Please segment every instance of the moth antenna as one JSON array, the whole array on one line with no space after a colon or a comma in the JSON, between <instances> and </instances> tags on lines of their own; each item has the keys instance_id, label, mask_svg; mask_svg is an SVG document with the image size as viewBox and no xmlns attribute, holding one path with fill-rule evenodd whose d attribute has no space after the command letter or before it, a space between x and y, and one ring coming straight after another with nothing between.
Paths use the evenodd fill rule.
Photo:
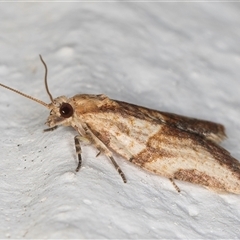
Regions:
<instances>
[{"instance_id":1,"label":"moth antenna","mask_svg":"<svg viewBox=\"0 0 240 240\"><path fill-rule=\"evenodd\" d=\"M53 103L53 98L49 90L47 82L47 75L48 71L47 66L43 59L41 55L39 55L40 59L43 64L45 68L45 78L44 76L45 87L48 94L52 103Z\"/></svg>"},{"instance_id":2,"label":"moth antenna","mask_svg":"<svg viewBox=\"0 0 240 240\"><path fill-rule=\"evenodd\" d=\"M36 102L48 108L49 108L49 104L46 103L38 99L26 94L12 88L0 83L0 86L5 88L18 94L23 96Z\"/></svg>"}]
</instances>

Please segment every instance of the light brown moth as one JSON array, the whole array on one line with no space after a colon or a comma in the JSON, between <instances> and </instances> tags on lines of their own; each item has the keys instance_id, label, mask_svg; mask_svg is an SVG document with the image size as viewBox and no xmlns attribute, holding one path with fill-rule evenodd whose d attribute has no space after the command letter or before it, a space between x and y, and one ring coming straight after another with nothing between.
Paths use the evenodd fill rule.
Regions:
<instances>
[{"instance_id":1,"label":"light brown moth","mask_svg":"<svg viewBox=\"0 0 240 240\"><path fill-rule=\"evenodd\" d=\"M202 185L218 192L228 192L240 194L240 162L231 156L230 153L218 145L225 137L224 125L212 122L190 118L170 113L162 112L150 109L124 102L110 99L103 94L99 95L79 94L69 98L62 96L54 99L49 91L47 83L47 66L40 55L40 58L45 68L45 87L51 101L49 104L18 91L2 84L0 86L6 88L41 104L50 110L50 115L45 123L50 127L44 131L54 130L59 126L71 126L76 130L78 134L75 138L75 145L78 158L78 165L75 171L79 171L82 162L80 142L85 141L95 146L98 151L109 158L121 176L124 182L126 182L125 176L113 157L113 151L126 159L142 168L170 179L178 191L179 189L174 182L175 179Z\"/></svg>"}]
</instances>

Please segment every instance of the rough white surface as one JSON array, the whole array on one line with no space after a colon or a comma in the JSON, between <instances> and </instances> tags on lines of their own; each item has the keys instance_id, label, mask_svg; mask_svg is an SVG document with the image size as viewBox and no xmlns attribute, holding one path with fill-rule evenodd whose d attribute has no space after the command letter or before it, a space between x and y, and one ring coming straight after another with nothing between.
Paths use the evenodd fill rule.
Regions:
<instances>
[{"instance_id":1,"label":"rough white surface","mask_svg":"<svg viewBox=\"0 0 240 240\"><path fill-rule=\"evenodd\" d=\"M49 66L49 87L54 97L61 95L71 96L80 93L103 93L112 98L126 101L152 108L220 122L226 126L229 139L223 144L236 158L240 159L239 143L240 139L240 47L240 5L236 3L104 3L97 2L80 3L53 3L0 3L0 47L1 51L0 70L1 82L49 103L43 84L44 69L38 57L40 52ZM49 112L40 105L4 89L0 89L0 132L1 171L0 178L0 238L188 238L235 239L240 237L240 197L232 194L220 195L188 183L176 182L182 191L179 195L168 180L144 171L118 157L116 159L127 177L128 183L124 184L114 168L104 156L95 158L97 151L89 146L83 146L83 167L77 175L74 171L77 164L73 140L76 133L69 128L62 128L50 133L43 133L44 124Z\"/></svg>"}]
</instances>

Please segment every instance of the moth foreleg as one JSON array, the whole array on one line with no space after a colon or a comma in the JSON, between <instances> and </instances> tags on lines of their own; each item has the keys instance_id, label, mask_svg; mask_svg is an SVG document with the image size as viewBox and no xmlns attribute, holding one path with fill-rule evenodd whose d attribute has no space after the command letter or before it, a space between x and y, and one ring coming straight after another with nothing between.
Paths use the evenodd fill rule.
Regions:
<instances>
[{"instance_id":1,"label":"moth foreleg","mask_svg":"<svg viewBox=\"0 0 240 240\"><path fill-rule=\"evenodd\" d=\"M173 178L169 178L169 179L173 185L177 192L181 192L180 189L174 181Z\"/></svg>"},{"instance_id":2,"label":"moth foreleg","mask_svg":"<svg viewBox=\"0 0 240 240\"><path fill-rule=\"evenodd\" d=\"M81 152L82 154L80 143L81 139L79 135L78 135L74 137L75 146L77 157L78 155L78 164L76 170L77 173L81 167L82 161Z\"/></svg>"},{"instance_id":3,"label":"moth foreleg","mask_svg":"<svg viewBox=\"0 0 240 240\"><path fill-rule=\"evenodd\" d=\"M45 132L53 131L57 129L58 127L59 126L56 126L42 130Z\"/></svg>"},{"instance_id":4,"label":"moth foreleg","mask_svg":"<svg viewBox=\"0 0 240 240\"><path fill-rule=\"evenodd\" d=\"M86 124L85 126L83 126L85 133L85 137L98 149L99 153L98 152L97 156L101 153L102 153L108 157L112 162L115 168L118 172L122 178L124 183L127 183L126 178L120 167L118 165L114 159L112 155L112 153L102 141L97 137L94 134L91 130Z\"/></svg>"}]
</instances>

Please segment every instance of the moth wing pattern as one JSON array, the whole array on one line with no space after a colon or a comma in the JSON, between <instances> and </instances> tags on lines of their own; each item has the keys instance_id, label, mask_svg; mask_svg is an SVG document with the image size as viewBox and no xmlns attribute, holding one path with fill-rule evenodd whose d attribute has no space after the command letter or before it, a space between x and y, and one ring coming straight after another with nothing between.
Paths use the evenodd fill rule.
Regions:
<instances>
[{"instance_id":1,"label":"moth wing pattern","mask_svg":"<svg viewBox=\"0 0 240 240\"><path fill-rule=\"evenodd\" d=\"M195 133L205 137L217 143L219 143L226 138L225 127L221 124L209 121L197 119L171 113L158 111L127 103L119 101L117 101L121 106L127 109L129 109L129 113L137 109L143 115L161 123L164 123L171 126L176 127L184 131Z\"/></svg>"},{"instance_id":2,"label":"moth wing pattern","mask_svg":"<svg viewBox=\"0 0 240 240\"><path fill-rule=\"evenodd\" d=\"M197 135L187 133L175 128L168 126L164 126L160 132L151 137L147 143L148 147L143 151L137 155L133 162L137 164L143 160L141 159L149 160L143 163L144 168L153 172L166 176L166 177L203 185L209 188L220 191L228 191L240 193L240 165L238 161L232 157L230 155L227 151L210 140L201 137ZM155 151L155 155L151 153Z\"/></svg>"},{"instance_id":3,"label":"moth wing pattern","mask_svg":"<svg viewBox=\"0 0 240 240\"><path fill-rule=\"evenodd\" d=\"M101 140L108 148L121 155L128 160L144 169L168 178L176 179L202 185L209 188L220 191L234 192L240 194L240 164L237 160L230 156L230 153L217 144L225 135L224 129L222 125L215 123L184 117L190 124L188 128L184 128L181 120L177 122L177 115L171 114L167 114L157 111L118 101L115 101L101 95L101 101L95 101L95 106L92 111L85 109L85 113L81 112L81 117L97 138ZM194 129L194 123L198 124ZM215 138L209 137L214 134Z\"/></svg>"}]
</instances>

